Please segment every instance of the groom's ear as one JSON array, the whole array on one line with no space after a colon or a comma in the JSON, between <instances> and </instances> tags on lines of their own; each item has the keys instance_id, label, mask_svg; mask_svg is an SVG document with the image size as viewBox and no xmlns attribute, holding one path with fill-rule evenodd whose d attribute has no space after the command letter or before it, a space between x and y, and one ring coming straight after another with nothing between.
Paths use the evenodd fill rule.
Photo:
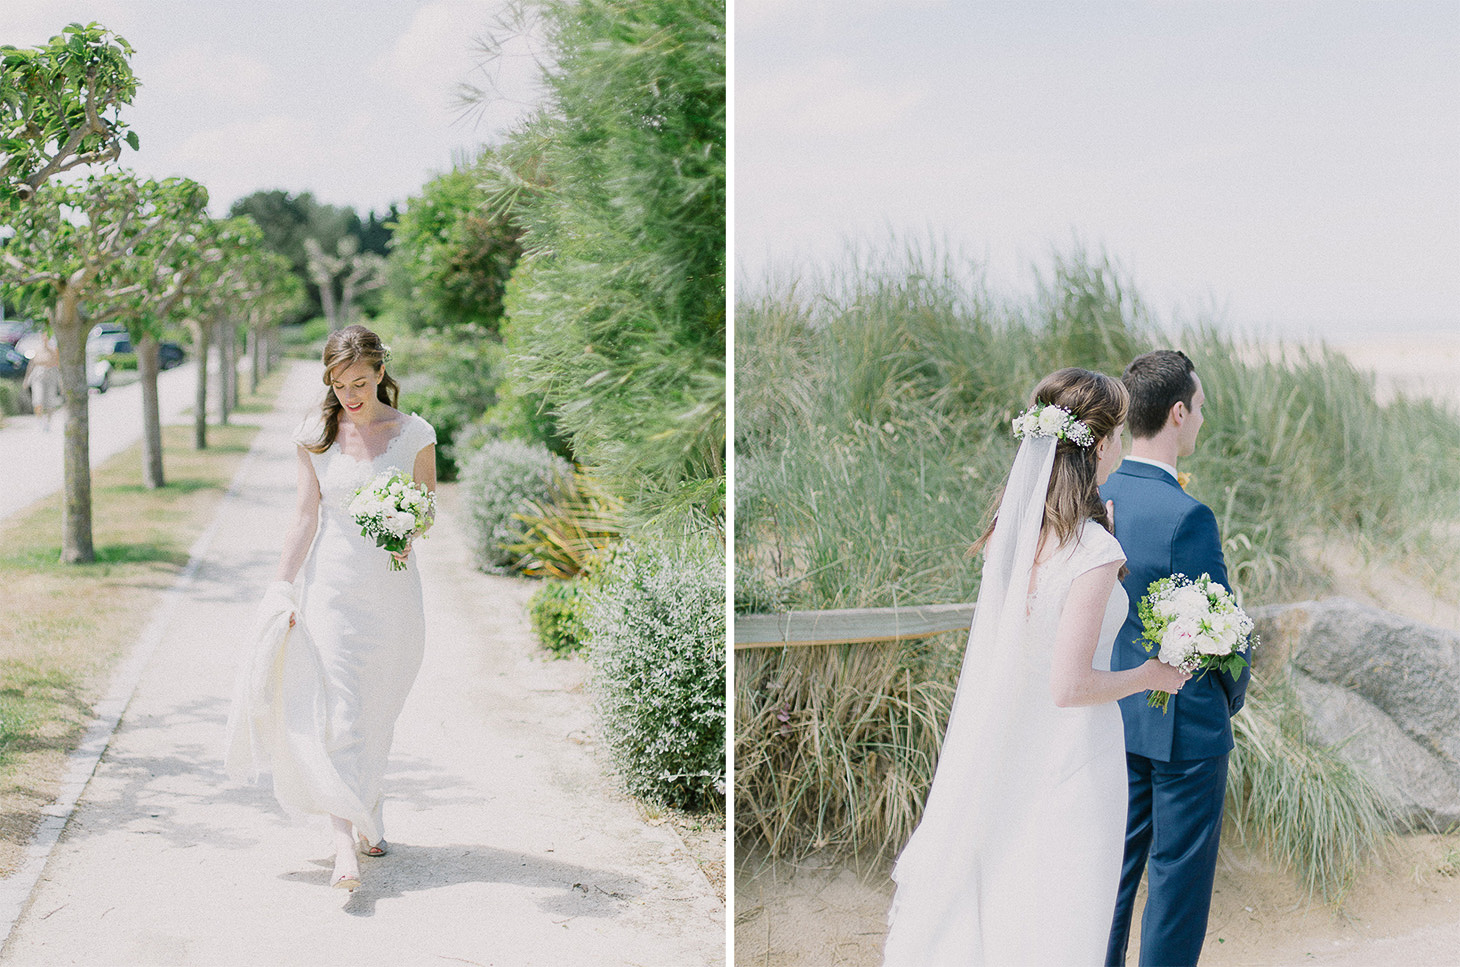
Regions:
<instances>
[{"instance_id":1,"label":"groom's ear","mask_svg":"<svg viewBox=\"0 0 1460 967\"><path fill-rule=\"evenodd\" d=\"M1179 428L1190 413L1184 401L1179 400L1172 405L1168 413L1167 424Z\"/></svg>"}]
</instances>

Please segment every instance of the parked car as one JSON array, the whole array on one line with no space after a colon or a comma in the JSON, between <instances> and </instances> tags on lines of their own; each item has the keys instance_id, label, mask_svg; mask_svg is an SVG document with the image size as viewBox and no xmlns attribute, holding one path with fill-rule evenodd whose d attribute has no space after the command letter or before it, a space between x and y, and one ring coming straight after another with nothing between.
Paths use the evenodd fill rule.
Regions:
<instances>
[{"instance_id":1,"label":"parked car","mask_svg":"<svg viewBox=\"0 0 1460 967\"><path fill-rule=\"evenodd\" d=\"M9 320L0 323L0 344L14 347L17 342L34 331L34 326L31 322L23 320Z\"/></svg>"},{"instance_id":2,"label":"parked car","mask_svg":"<svg viewBox=\"0 0 1460 967\"><path fill-rule=\"evenodd\" d=\"M165 341L159 344L159 361L160 369L165 370L173 368L181 364L185 359L185 352L179 344L171 341Z\"/></svg>"},{"instance_id":3,"label":"parked car","mask_svg":"<svg viewBox=\"0 0 1460 967\"><path fill-rule=\"evenodd\" d=\"M22 379L28 366L29 359L25 356L6 345L0 345L0 378Z\"/></svg>"},{"instance_id":4,"label":"parked car","mask_svg":"<svg viewBox=\"0 0 1460 967\"><path fill-rule=\"evenodd\" d=\"M99 327L88 340L88 348L95 346L98 353L109 356L130 355L135 353L130 336L124 329L120 331L111 330L104 327ZM164 341L159 343L159 365L162 370L171 369L181 364L186 358L185 350L176 342ZM118 368L134 368L134 364L129 362Z\"/></svg>"},{"instance_id":5,"label":"parked car","mask_svg":"<svg viewBox=\"0 0 1460 967\"><path fill-rule=\"evenodd\" d=\"M104 324L92 332L86 344L88 384L100 392L106 392L110 385L112 373L121 370L136 370L135 352L130 336L123 327L120 331L111 324ZM159 369L164 370L176 367L184 361L185 353L180 345L171 341L159 342Z\"/></svg>"}]
</instances>

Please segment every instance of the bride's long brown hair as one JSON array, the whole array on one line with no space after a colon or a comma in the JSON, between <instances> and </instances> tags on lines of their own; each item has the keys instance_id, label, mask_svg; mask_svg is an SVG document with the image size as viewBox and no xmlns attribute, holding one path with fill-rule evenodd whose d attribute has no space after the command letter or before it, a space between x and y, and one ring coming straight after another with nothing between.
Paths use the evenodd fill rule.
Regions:
<instances>
[{"instance_id":1,"label":"bride's long brown hair","mask_svg":"<svg viewBox=\"0 0 1460 967\"><path fill-rule=\"evenodd\" d=\"M377 387L377 399L393 408L397 406L399 385L383 368L389 354L377 334L358 323L336 331L328 337L322 356L324 369L322 378L327 388L321 407L322 432L319 440L305 447L313 453L324 453L337 439L340 414L343 408L332 388L332 373L346 369L361 361L367 362L383 376Z\"/></svg>"},{"instance_id":2,"label":"bride's long brown hair","mask_svg":"<svg viewBox=\"0 0 1460 967\"><path fill-rule=\"evenodd\" d=\"M1113 524L1100 497L1096 475L1098 464L1095 445L1083 447L1069 440L1057 440L1054 462L1046 495L1041 544L1052 535L1059 546L1077 536L1082 520L1092 518L1113 533ZM1119 379L1097 372L1070 366L1044 378L1035 389L1031 402L1042 405L1053 404L1062 407L1088 426L1096 443L1108 436L1125 421L1130 394ZM985 531L971 549L976 551L982 548L992 535L1003 493L1002 487L989 510L989 522Z\"/></svg>"}]
</instances>

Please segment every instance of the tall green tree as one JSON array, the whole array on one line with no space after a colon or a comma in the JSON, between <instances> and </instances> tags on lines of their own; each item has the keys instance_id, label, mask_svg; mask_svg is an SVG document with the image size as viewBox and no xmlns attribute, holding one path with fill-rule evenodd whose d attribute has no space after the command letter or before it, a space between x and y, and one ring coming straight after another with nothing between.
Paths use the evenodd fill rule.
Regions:
<instances>
[{"instance_id":1,"label":"tall green tree","mask_svg":"<svg viewBox=\"0 0 1460 967\"><path fill-rule=\"evenodd\" d=\"M230 208L230 216L246 215L253 218L263 232L264 247L289 259L292 271L307 288L306 299L286 322L300 322L310 317L326 314L318 292L311 280L306 240L313 239L324 252L337 253L342 240L350 236L358 242L357 251L384 256L388 249L390 234L388 223L371 214L368 222L364 223L352 208L329 205L318 201L308 191L294 196L282 190L257 191L238 200Z\"/></svg>"},{"instance_id":2,"label":"tall green tree","mask_svg":"<svg viewBox=\"0 0 1460 967\"><path fill-rule=\"evenodd\" d=\"M24 302L45 307L61 360L60 371L65 409L63 527L61 561L72 563L94 561L91 508L88 392L85 345L92 327L126 312L141 285L123 263L183 219L191 219L207 202L206 191L196 182L175 178L160 182L139 180L125 172L92 177L73 186L46 185L11 220L15 234L0 253L0 280L17 287Z\"/></svg>"},{"instance_id":3,"label":"tall green tree","mask_svg":"<svg viewBox=\"0 0 1460 967\"><path fill-rule=\"evenodd\" d=\"M721 0L544 0L540 5L551 50L546 106L502 150L490 173L491 199L522 225L524 251L507 293L507 343L517 361L512 377L526 392L541 394L571 436L575 456L638 498L640 512L687 504L718 518L723 509L725 403L725 7Z\"/></svg>"},{"instance_id":4,"label":"tall green tree","mask_svg":"<svg viewBox=\"0 0 1460 967\"><path fill-rule=\"evenodd\" d=\"M391 260L396 271L406 279L406 321L417 329L455 331L466 327L495 335L500 329L506 286L521 253L519 238L521 231L505 211L489 206L478 169L458 167L427 182L419 195L411 198L396 220Z\"/></svg>"},{"instance_id":5,"label":"tall green tree","mask_svg":"<svg viewBox=\"0 0 1460 967\"><path fill-rule=\"evenodd\" d=\"M0 45L0 202L31 199L39 187L53 176L79 166L117 159L124 142L136 150L139 139L120 121L120 106L130 103L138 87L129 62L134 50L124 39L95 22L83 26L74 22L47 43L29 48Z\"/></svg>"},{"instance_id":6,"label":"tall green tree","mask_svg":"<svg viewBox=\"0 0 1460 967\"><path fill-rule=\"evenodd\" d=\"M192 196L193 205L178 208L176 219L134 248L131 256L120 265L121 272L137 283L124 319L136 353L142 393L144 483L148 489L157 489L165 485L158 386L160 340L172 323L176 307L195 286L206 265L222 256L214 240L217 233L205 210L206 194L199 192Z\"/></svg>"}]
</instances>

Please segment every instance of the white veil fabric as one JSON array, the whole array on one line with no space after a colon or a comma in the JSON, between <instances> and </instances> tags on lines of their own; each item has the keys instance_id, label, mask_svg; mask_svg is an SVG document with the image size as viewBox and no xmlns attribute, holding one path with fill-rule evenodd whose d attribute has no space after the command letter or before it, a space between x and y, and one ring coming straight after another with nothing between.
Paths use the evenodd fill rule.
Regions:
<instances>
[{"instance_id":1,"label":"white veil fabric","mask_svg":"<svg viewBox=\"0 0 1460 967\"><path fill-rule=\"evenodd\" d=\"M1042 709L1052 708L1045 678L1044 695L1037 695L1039 676L1031 674L1024 646L1028 622L1029 587L1044 517L1045 503L1058 440L1047 436L1030 436L1020 444L986 549L977 607L936 772L921 822L899 857L892 875L898 886L889 917L891 927L884 951L885 965L971 964L987 962L980 943L992 905L983 902L988 870L1016 860L1003 842L1005 831L1027 827L1035 818L1028 813L1048 775L1048 764L1039 760Z\"/></svg>"}]
</instances>

